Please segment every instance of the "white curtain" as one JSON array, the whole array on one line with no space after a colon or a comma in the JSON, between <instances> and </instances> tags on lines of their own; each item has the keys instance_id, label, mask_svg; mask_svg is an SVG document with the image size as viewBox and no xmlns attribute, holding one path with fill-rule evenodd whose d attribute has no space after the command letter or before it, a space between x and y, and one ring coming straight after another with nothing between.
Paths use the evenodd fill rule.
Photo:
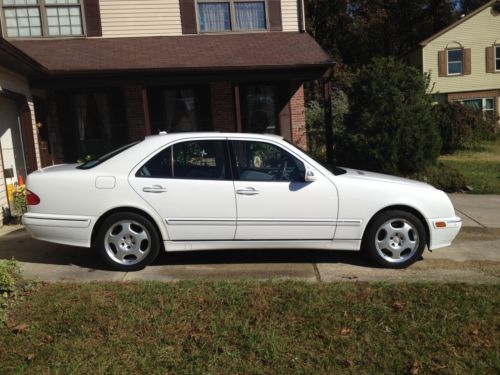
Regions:
<instances>
[{"instance_id":1,"label":"white curtain","mask_svg":"<svg viewBox=\"0 0 500 375\"><path fill-rule=\"evenodd\" d=\"M260 2L238 2L234 3L235 8L236 24L237 29L242 30L266 29L265 21L265 17L264 2L258 1Z\"/></svg>"},{"instance_id":2,"label":"white curtain","mask_svg":"<svg viewBox=\"0 0 500 375\"><path fill-rule=\"evenodd\" d=\"M201 31L222 31L231 29L230 25L229 14L229 3L200 3L199 5L200 21Z\"/></svg>"}]
</instances>

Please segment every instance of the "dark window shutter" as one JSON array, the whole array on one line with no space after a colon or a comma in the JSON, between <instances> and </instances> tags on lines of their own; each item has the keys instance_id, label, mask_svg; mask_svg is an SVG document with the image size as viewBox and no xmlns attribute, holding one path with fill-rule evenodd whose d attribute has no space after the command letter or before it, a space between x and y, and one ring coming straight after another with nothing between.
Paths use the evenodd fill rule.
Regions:
<instances>
[{"instance_id":1,"label":"dark window shutter","mask_svg":"<svg viewBox=\"0 0 500 375\"><path fill-rule=\"evenodd\" d=\"M102 31L101 18L100 13L99 0L85 0L84 3L85 20L86 26L86 35L89 37L95 37L102 36Z\"/></svg>"},{"instance_id":2,"label":"dark window shutter","mask_svg":"<svg viewBox=\"0 0 500 375\"><path fill-rule=\"evenodd\" d=\"M486 69L486 73L494 73L494 60L493 47L488 47L485 49Z\"/></svg>"},{"instance_id":3,"label":"dark window shutter","mask_svg":"<svg viewBox=\"0 0 500 375\"><path fill-rule=\"evenodd\" d=\"M447 76L447 71L446 62L447 64L446 57L446 51L443 50L438 52L438 73L439 77L443 77Z\"/></svg>"},{"instance_id":4,"label":"dark window shutter","mask_svg":"<svg viewBox=\"0 0 500 375\"><path fill-rule=\"evenodd\" d=\"M268 17L270 25L270 30L273 31L282 31L282 19L281 4L281 0L268 0Z\"/></svg>"},{"instance_id":5,"label":"dark window shutter","mask_svg":"<svg viewBox=\"0 0 500 375\"><path fill-rule=\"evenodd\" d=\"M463 74L466 75L470 75L471 73L471 50L470 48L467 48L463 49Z\"/></svg>"},{"instance_id":6,"label":"dark window shutter","mask_svg":"<svg viewBox=\"0 0 500 375\"><path fill-rule=\"evenodd\" d=\"M182 30L183 34L197 34L197 24L196 19L195 0L180 0L180 10L181 16Z\"/></svg>"}]
</instances>

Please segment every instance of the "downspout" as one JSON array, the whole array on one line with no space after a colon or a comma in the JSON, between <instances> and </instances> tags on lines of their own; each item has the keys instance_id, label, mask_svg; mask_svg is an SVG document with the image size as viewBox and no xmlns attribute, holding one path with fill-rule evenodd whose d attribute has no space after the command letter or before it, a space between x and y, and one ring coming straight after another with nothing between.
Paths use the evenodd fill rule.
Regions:
<instances>
[{"instance_id":1,"label":"downspout","mask_svg":"<svg viewBox=\"0 0 500 375\"><path fill-rule=\"evenodd\" d=\"M298 2L299 10L298 8L299 18L299 32L303 33L306 32L306 27L305 4L305 0L299 0Z\"/></svg>"}]
</instances>

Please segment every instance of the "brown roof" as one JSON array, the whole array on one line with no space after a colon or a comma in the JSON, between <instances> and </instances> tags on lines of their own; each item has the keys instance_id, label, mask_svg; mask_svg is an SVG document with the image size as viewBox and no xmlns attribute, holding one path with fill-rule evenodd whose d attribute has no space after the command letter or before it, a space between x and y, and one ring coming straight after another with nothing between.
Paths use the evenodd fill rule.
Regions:
<instances>
[{"instance_id":1,"label":"brown roof","mask_svg":"<svg viewBox=\"0 0 500 375\"><path fill-rule=\"evenodd\" d=\"M478 14L488 7L496 5L500 5L500 1L496 0L491 0L468 14L464 16L454 23L423 41L419 44L423 47L435 39L452 29Z\"/></svg>"},{"instance_id":2,"label":"brown roof","mask_svg":"<svg viewBox=\"0 0 500 375\"><path fill-rule=\"evenodd\" d=\"M12 44L45 67L52 74L62 74L74 72L160 71L200 71L298 68L330 66L332 63L329 57L310 35L306 33L276 32L262 33L211 35L146 37L112 38L89 38L34 40L10 40Z\"/></svg>"}]
</instances>

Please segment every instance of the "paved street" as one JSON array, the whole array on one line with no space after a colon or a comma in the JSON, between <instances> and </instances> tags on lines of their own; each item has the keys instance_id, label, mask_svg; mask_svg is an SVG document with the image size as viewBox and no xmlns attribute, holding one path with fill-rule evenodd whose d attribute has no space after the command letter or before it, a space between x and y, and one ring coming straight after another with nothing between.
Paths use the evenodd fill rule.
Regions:
<instances>
[{"instance_id":1,"label":"paved street","mask_svg":"<svg viewBox=\"0 0 500 375\"><path fill-rule=\"evenodd\" d=\"M500 283L500 196L451 195L458 213L464 220L465 225L452 247L424 253L424 259L405 270L390 270L374 267L356 252L345 252L302 250L215 251L163 254L154 264L139 272L130 273L110 271L102 268L92 250L53 244L33 240L21 226L7 226L1 229L0 244L0 259L16 258L21 263L26 277L46 281L105 281L152 280L171 281L191 279L296 279L327 282L345 280L376 281L442 281Z\"/></svg>"}]
</instances>

